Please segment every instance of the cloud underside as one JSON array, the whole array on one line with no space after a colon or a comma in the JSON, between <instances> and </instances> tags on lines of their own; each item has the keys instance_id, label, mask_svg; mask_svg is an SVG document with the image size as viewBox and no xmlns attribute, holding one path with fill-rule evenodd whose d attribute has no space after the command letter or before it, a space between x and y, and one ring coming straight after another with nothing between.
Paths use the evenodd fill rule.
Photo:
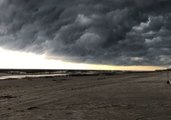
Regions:
<instances>
[{"instance_id":1,"label":"cloud underside","mask_svg":"<svg viewBox=\"0 0 171 120\"><path fill-rule=\"evenodd\" d=\"M9 49L33 52L40 54L45 53L56 58L60 58L69 61L90 63L118 65L169 65L171 61L171 1L169 0L110 0L72 0L72 2L69 0L0 0L0 46Z\"/></svg>"}]
</instances>

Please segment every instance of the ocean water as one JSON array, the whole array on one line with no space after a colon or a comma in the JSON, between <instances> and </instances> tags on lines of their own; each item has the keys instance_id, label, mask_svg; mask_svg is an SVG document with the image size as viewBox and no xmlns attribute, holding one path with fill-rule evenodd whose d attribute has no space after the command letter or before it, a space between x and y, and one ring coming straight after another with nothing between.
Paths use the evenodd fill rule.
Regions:
<instances>
[{"instance_id":1,"label":"ocean water","mask_svg":"<svg viewBox=\"0 0 171 120\"><path fill-rule=\"evenodd\" d=\"M49 77L62 76L67 76L67 74L43 74L39 75L12 75L0 76L0 80L8 79L12 78L10 79L17 79L25 78L29 77L27 78L40 77Z\"/></svg>"}]
</instances>

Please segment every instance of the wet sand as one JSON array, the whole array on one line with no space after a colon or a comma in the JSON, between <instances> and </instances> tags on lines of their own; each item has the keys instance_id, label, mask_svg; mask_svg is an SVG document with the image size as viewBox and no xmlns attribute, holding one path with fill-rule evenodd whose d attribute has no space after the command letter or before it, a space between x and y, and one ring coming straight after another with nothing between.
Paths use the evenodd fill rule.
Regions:
<instances>
[{"instance_id":1,"label":"wet sand","mask_svg":"<svg viewBox=\"0 0 171 120\"><path fill-rule=\"evenodd\" d=\"M166 84L166 73L161 73L135 73L119 75L101 76L85 76L63 77L30 78L16 79L0 80L0 120L171 120L171 85Z\"/></svg>"}]
</instances>

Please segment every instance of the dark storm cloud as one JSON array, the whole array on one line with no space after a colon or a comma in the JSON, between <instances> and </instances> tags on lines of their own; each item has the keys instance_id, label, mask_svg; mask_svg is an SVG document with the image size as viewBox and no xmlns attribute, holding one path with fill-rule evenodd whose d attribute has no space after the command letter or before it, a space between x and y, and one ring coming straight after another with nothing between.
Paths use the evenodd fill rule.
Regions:
<instances>
[{"instance_id":1,"label":"dark storm cloud","mask_svg":"<svg viewBox=\"0 0 171 120\"><path fill-rule=\"evenodd\" d=\"M0 0L0 46L10 49L29 51L39 53L46 53L50 56L58 58L59 57L69 61L92 63L112 64L119 65L169 65L171 62L171 19L171 1L169 0L110 0L43 0Z\"/></svg>"}]
</instances>

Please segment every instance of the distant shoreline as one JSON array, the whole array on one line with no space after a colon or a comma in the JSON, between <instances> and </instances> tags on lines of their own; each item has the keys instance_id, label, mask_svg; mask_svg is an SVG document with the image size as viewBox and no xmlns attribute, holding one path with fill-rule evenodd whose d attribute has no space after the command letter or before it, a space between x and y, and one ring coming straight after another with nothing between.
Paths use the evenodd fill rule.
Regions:
<instances>
[{"instance_id":1,"label":"distant shoreline","mask_svg":"<svg viewBox=\"0 0 171 120\"><path fill-rule=\"evenodd\" d=\"M0 80L11 79L16 79L29 78L34 78L45 77L49 77L62 76L67 76L67 74L47 74L41 75L43 74L39 75L8 75L0 76Z\"/></svg>"}]
</instances>

